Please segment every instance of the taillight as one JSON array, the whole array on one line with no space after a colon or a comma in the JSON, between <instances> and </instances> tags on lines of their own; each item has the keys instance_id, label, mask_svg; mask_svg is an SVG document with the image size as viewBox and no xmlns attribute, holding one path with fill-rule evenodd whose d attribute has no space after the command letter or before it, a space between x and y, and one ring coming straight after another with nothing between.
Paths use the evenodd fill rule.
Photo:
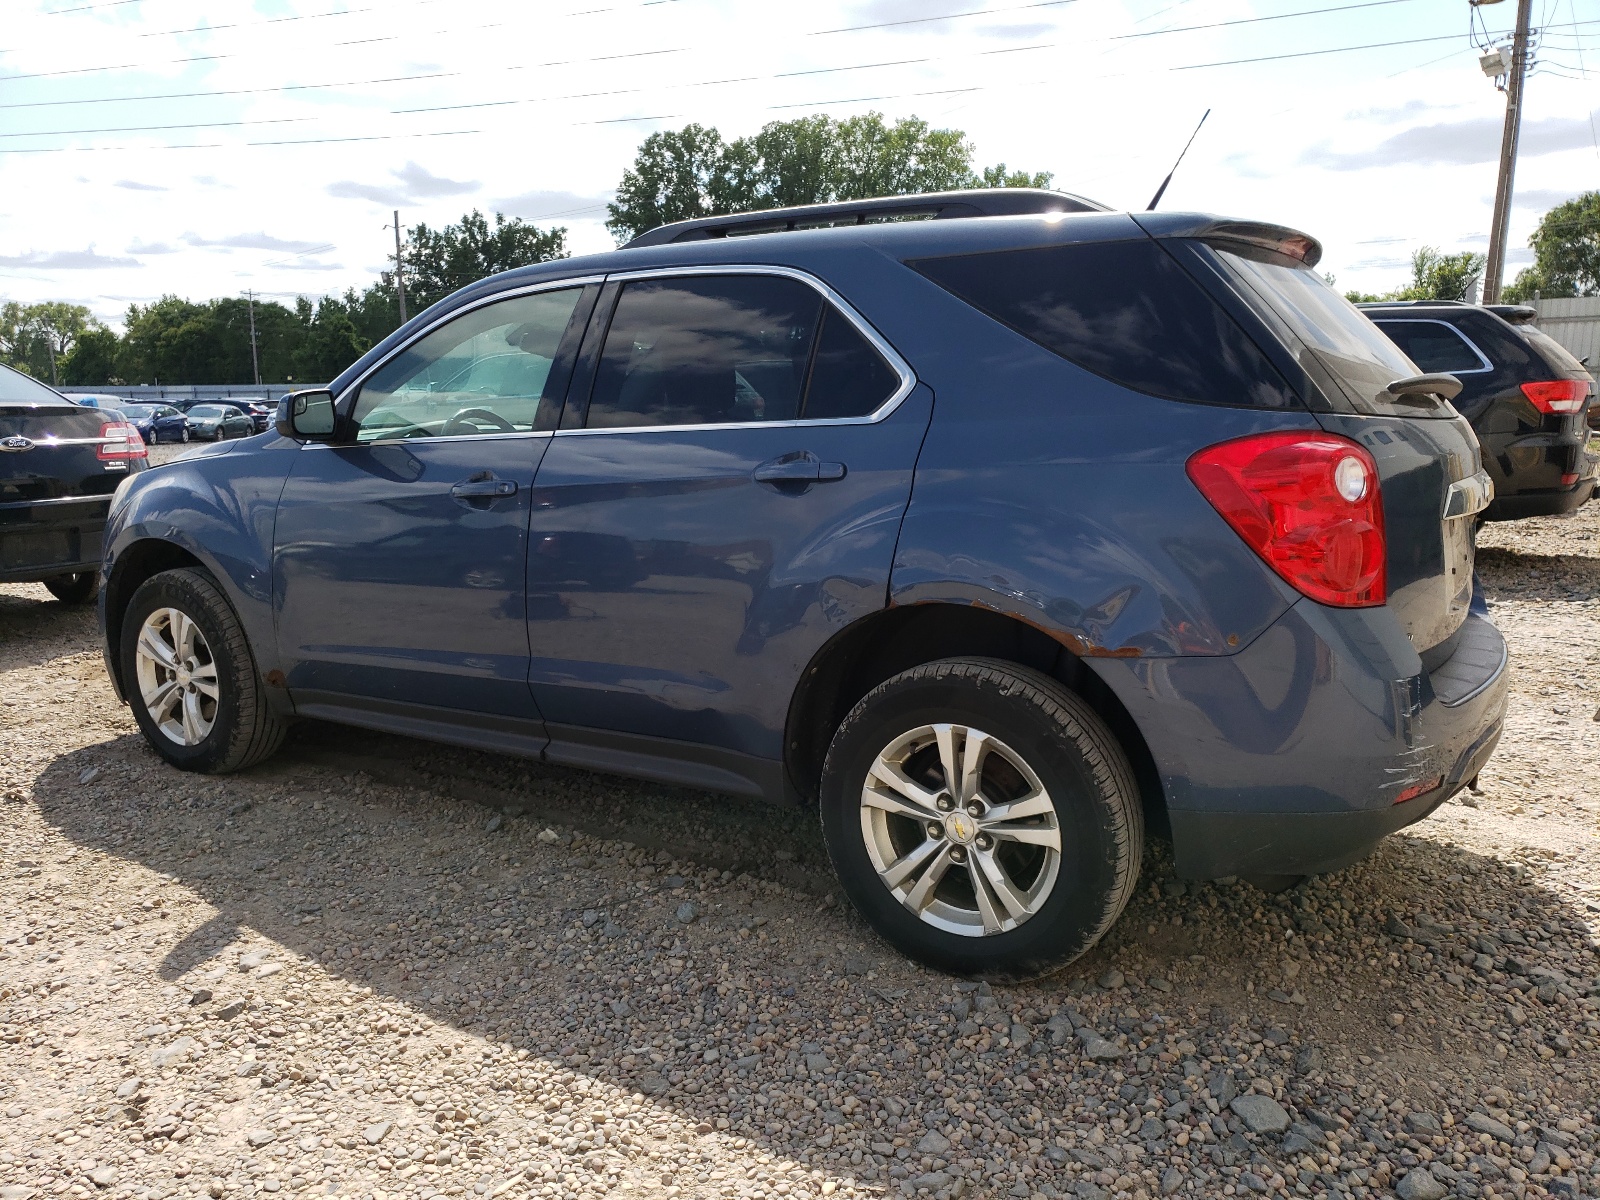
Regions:
<instances>
[{"instance_id":1,"label":"taillight","mask_svg":"<svg viewBox=\"0 0 1600 1200\"><path fill-rule=\"evenodd\" d=\"M104 440L98 448L97 457L104 461L148 458L148 449L136 428L123 421L105 422L99 435Z\"/></svg>"},{"instance_id":2,"label":"taillight","mask_svg":"<svg viewBox=\"0 0 1600 1200\"><path fill-rule=\"evenodd\" d=\"M1580 412L1590 387L1589 381L1580 379L1563 379L1559 380L1525 383L1521 385L1521 390L1536 409L1545 414L1567 414Z\"/></svg>"},{"instance_id":3,"label":"taillight","mask_svg":"<svg viewBox=\"0 0 1600 1200\"><path fill-rule=\"evenodd\" d=\"M1187 472L1193 483L1244 540L1290 585L1311 599L1331 606L1358 607L1382 605L1386 597L1386 541L1377 467L1370 454L1355 441L1323 433L1276 432L1235 439L1198 451L1187 462Z\"/></svg>"}]
</instances>

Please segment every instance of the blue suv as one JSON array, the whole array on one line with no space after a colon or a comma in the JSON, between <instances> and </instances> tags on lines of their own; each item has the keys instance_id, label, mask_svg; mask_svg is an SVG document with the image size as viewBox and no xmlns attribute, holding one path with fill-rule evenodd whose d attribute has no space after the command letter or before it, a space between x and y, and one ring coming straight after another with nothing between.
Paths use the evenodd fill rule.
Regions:
<instances>
[{"instance_id":1,"label":"blue suv","mask_svg":"<svg viewBox=\"0 0 1600 1200\"><path fill-rule=\"evenodd\" d=\"M156 752L185 770L238 771L273 752L292 718L311 717L817 809L842 887L877 931L913 958L964 975L1021 979L1061 967L1101 938L1134 890L1147 830L1170 839L1179 874L1206 879L1240 873L1270 887L1347 864L1472 781L1498 741L1506 702L1506 645L1473 598L1474 517L1492 498L1472 430L1448 403L1460 381L1418 368L1314 271L1321 247L1289 228L1199 215L1118 213L1061 193L1014 189L879 200L699 220L657 229L615 252L536 265L475 283L413 318L330 385L283 401L274 430L155 467L118 490L107 531L101 607L109 672Z\"/></svg>"}]
</instances>

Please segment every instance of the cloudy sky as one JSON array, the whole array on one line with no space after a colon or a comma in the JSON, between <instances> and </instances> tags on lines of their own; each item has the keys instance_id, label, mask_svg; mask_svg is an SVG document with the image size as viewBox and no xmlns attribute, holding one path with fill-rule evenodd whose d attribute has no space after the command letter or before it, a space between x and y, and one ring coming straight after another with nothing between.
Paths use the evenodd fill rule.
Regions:
<instances>
[{"instance_id":1,"label":"cloudy sky","mask_svg":"<svg viewBox=\"0 0 1600 1200\"><path fill-rule=\"evenodd\" d=\"M1290 223L1321 238L1340 286L1377 290L1398 284L1415 247L1485 248L1504 99L1478 69L1476 44L1510 29L1515 0L1483 6L1474 25L1466 0L819 0L800 5L733 0L5 0L0 75L0 299L78 301L115 324L128 306L169 292L198 299L253 290L282 300L367 285L392 251L391 214L440 226L474 207L567 226L574 251L609 248L603 206L643 136L695 120L731 138L806 112L913 114L969 134L980 162L1054 171L1057 185L1117 207L1143 208L1203 111L1213 112L1162 205ZM1600 183L1600 0L1533 0L1542 46L1529 87L1512 230L1511 272L1531 258L1525 239L1542 211Z\"/></svg>"}]
</instances>

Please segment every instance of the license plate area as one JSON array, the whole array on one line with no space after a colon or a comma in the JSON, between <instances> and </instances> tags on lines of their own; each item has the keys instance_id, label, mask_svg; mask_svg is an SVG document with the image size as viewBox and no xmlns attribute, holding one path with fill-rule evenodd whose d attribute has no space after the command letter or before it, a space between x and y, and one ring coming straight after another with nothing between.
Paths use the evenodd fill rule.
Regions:
<instances>
[{"instance_id":1,"label":"license plate area","mask_svg":"<svg viewBox=\"0 0 1600 1200\"><path fill-rule=\"evenodd\" d=\"M43 531L6 534L0 537L0 567L12 569L77 563L80 559L77 531Z\"/></svg>"}]
</instances>

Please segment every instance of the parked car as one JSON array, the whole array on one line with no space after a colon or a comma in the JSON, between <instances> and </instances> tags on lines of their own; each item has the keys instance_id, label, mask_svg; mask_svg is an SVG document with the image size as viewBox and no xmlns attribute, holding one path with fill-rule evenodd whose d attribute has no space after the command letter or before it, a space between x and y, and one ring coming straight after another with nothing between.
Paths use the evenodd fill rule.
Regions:
<instances>
[{"instance_id":1,"label":"parked car","mask_svg":"<svg viewBox=\"0 0 1600 1200\"><path fill-rule=\"evenodd\" d=\"M184 414L193 437L200 439L218 441L236 437L246 437L256 432L254 423L248 414L234 404L200 403L190 406Z\"/></svg>"},{"instance_id":2,"label":"parked car","mask_svg":"<svg viewBox=\"0 0 1600 1200\"><path fill-rule=\"evenodd\" d=\"M14 370L0 365L0 582L39 582L64 603L82 603L94 597L98 585L103 532L113 491L121 482L146 468L147 450L136 431L112 410L101 412L72 403L54 390Z\"/></svg>"},{"instance_id":3,"label":"parked car","mask_svg":"<svg viewBox=\"0 0 1600 1200\"><path fill-rule=\"evenodd\" d=\"M1530 306L1483 306L1447 301L1365 303L1359 306L1422 371L1449 371L1464 385L1453 404L1473 425L1496 493L1482 520L1505 520L1570 512L1592 498L1600 471L1600 458L1586 450L1589 432L1586 416L1594 389L1592 377L1574 356L1533 324L1538 312Z\"/></svg>"},{"instance_id":4,"label":"parked car","mask_svg":"<svg viewBox=\"0 0 1600 1200\"><path fill-rule=\"evenodd\" d=\"M122 398L110 395L83 393L63 393L64 398L75 404L85 407L109 410L120 410L127 401Z\"/></svg>"},{"instance_id":5,"label":"parked car","mask_svg":"<svg viewBox=\"0 0 1600 1200\"><path fill-rule=\"evenodd\" d=\"M264 432L272 425L276 411L276 405L253 401L239 402L239 406L251 417L255 431Z\"/></svg>"},{"instance_id":6,"label":"parked car","mask_svg":"<svg viewBox=\"0 0 1600 1200\"><path fill-rule=\"evenodd\" d=\"M191 438L189 422L185 414L172 406L164 404L147 404L127 403L120 410L128 422L134 426L147 444L155 444L161 441L187 443Z\"/></svg>"},{"instance_id":7,"label":"parked car","mask_svg":"<svg viewBox=\"0 0 1600 1200\"><path fill-rule=\"evenodd\" d=\"M122 492L111 522L102 614L108 668L151 747L184 770L233 772L271 755L293 718L313 717L780 802L814 805L843 888L876 930L910 956L965 976L1033 977L1073 960L1105 933L1134 891L1147 827L1169 836L1183 877L1247 876L1270 888L1350 863L1472 781L1498 742L1506 703L1505 641L1473 603L1473 519L1490 497L1471 426L1448 405L1460 383L1418 369L1317 274L1318 242L1281 226L1176 213L1118 213L1058 192L998 188L712 218L659 228L618 251L528 266L471 285L412 319L324 389L284 399L275 433L157 468Z\"/></svg>"}]
</instances>

